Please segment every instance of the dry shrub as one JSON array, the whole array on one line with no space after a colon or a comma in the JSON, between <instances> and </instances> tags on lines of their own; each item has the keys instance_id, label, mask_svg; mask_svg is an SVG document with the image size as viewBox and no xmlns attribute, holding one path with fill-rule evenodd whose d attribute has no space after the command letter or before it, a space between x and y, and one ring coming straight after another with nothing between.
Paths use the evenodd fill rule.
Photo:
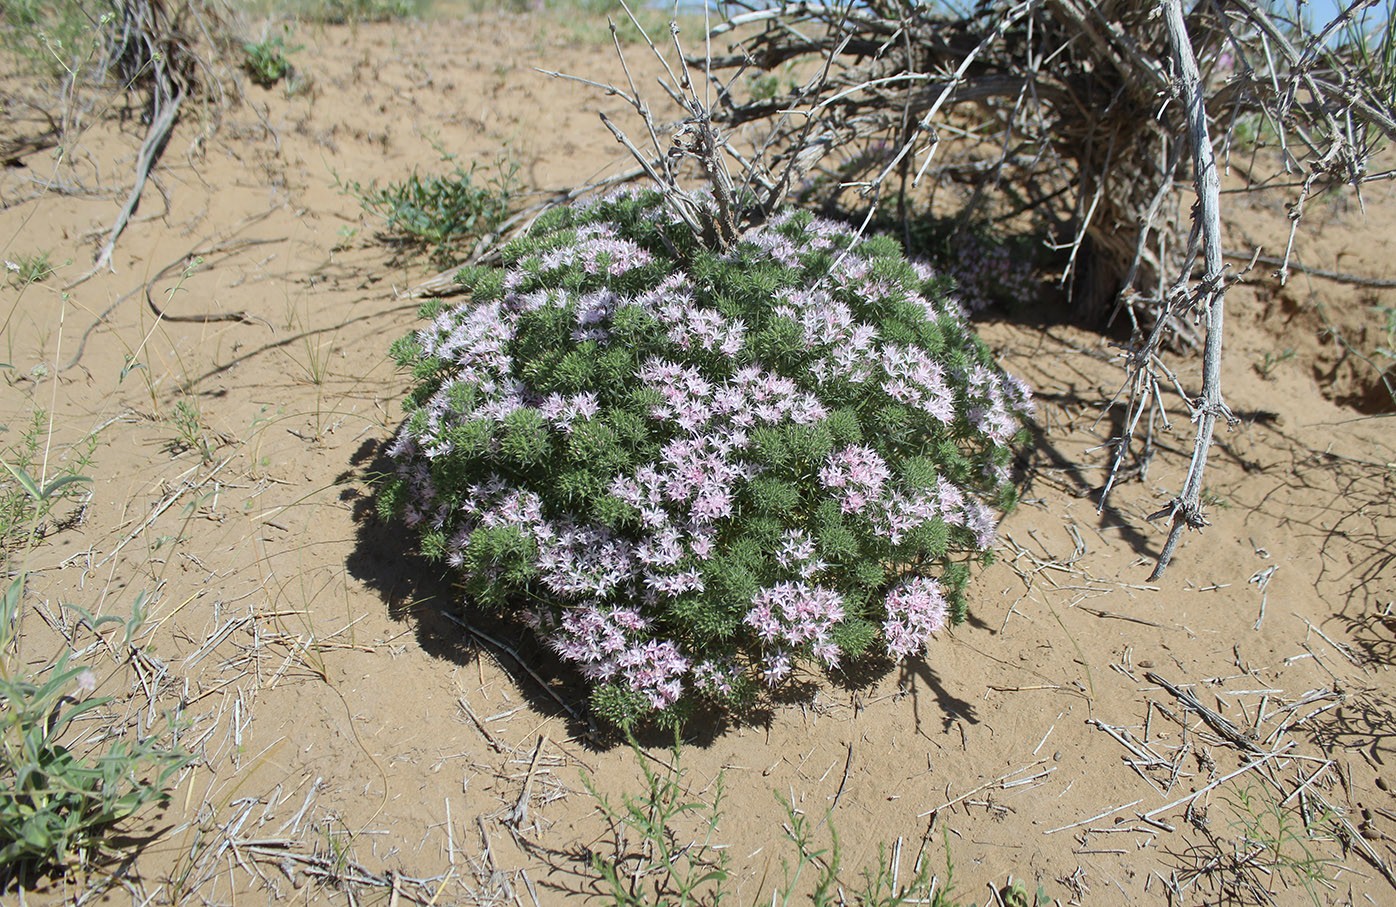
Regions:
<instances>
[{"instance_id":1,"label":"dry shrub","mask_svg":"<svg viewBox=\"0 0 1396 907\"><path fill-rule=\"evenodd\" d=\"M777 203L790 188L822 175L836 197L855 189L865 225L890 197L905 221L914 215L918 190L958 181L974 189L963 198L966 215L996 198L1013 200L1045 221L1062 258L1062 279L1083 318L1098 323L1124 312L1133 332L1124 356L1126 410L1101 502L1126 466L1138 426L1158 424L1165 388L1178 389L1197 432L1182 491L1149 519L1170 519L1172 526L1153 575L1164 571L1183 531L1208 525L1200 497L1214 427L1233 420L1220 387L1225 293L1233 277L1221 244L1219 169L1240 133L1269 134L1280 153L1254 162L1252 185L1288 185L1293 229L1278 268L1283 280L1306 202L1321 189L1392 176L1367 171L1374 148L1396 133L1391 111L1396 81L1396 29L1388 2L1356 0L1318 27L1284 3L1220 0L1183 9L1181 0L1146 5L1125 0L989 0L967 7L874 0L814 8L803 4L735 13L714 34L757 30L705 65L720 72L716 121L734 125L763 124L768 131L748 168L750 180ZM741 100L731 88L752 69L769 74L787 66L815 73L787 91ZM1201 391L1186 392L1161 355L1170 339L1204 347Z\"/></svg>"}]
</instances>

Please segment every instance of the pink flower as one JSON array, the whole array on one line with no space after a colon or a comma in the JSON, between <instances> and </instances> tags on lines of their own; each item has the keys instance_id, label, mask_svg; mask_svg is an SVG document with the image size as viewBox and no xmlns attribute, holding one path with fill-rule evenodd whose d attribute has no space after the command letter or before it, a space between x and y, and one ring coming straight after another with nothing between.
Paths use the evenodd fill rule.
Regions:
<instances>
[{"instance_id":1,"label":"pink flower","mask_svg":"<svg viewBox=\"0 0 1396 907\"><path fill-rule=\"evenodd\" d=\"M682 694L682 677L688 671L689 663L673 642L652 640L640 645L634 646L621 653L615 660L616 667L631 689L644 695L654 709L663 709L677 701Z\"/></svg>"},{"instance_id":2,"label":"pink flower","mask_svg":"<svg viewBox=\"0 0 1396 907\"><path fill-rule=\"evenodd\" d=\"M85 669L78 674L75 679L75 684L78 696L86 696L96 690L97 682L95 675L91 669Z\"/></svg>"},{"instance_id":3,"label":"pink flower","mask_svg":"<svg viewBox=\"0 0 1396 907\"><path fill-rule=\"evenodd\" d=\"M884 636L889 653L895 658L901 659L925 649L930 636L946 625L949 609L940 587L934 579L915 577L896 586L887 595L885 601L887 617L883 625Z\"/></svg>"},{"instance_id":4,"label":"pink flower","mask_svg":"<svg viewBox=\"0 0 1396 907\"><path fill-rule=\"evenodd\" d=\"M841 499L841 507L844 513L860 513L866 508L871 500L877 498L890 475L890 471L885 462L877 452L866 446L849 446L831 453L819 473L822 483Z\"/></svg>"},{"instance_id":5,"label":"pink flower","mask_svg":"<svg viewBox=\"0 0 1396 907\"><path fill-rule=\"evenodd\" d=\"M744 622L755 630L764 643L798 647L808 645L811 653L832 667L838 663L838 652L831 635L834 628L845 616L842 599L834 590L801 582L787 582L763 589L755 595Z\"/></svg>"},{"instance_id":6,"label":"pink flower","mask_svg":"<svg viewBox=\"0 0 1396 907\"><path fill-rule=\"evenodd\" d=\"M789 656L782 652L776 652L766 663L762 670L762 675L768 686L774 687L791 673L791 662Z\"/></svg>"}]
</instances>

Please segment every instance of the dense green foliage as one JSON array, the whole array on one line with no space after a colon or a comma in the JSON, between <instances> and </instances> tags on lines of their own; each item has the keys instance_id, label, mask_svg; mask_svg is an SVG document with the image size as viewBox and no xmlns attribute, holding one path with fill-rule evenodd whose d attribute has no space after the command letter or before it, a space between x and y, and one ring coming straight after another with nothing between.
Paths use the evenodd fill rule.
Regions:
<instances>
[{"instance_id":1,"label":"dense green foliage","mask_svg":"<svg viewBox=\"0 0 1396 907\"><path fill-rule=\"evenodd\" d=\"M622 726L641 718L676 721L702 697L730 708L749 703L760 685L781 685L801 663L833 670L876 652L902 659L923 651L931 632L963 616L967 561L986 554L995 532L993 510L1013 503L1009 467L1030 396L1022 383L1004 374L969 328L945 280L905 259L898 244L884 236L864 240L842 225L795 212L747 233L733 251L715 253L666 212L657 194L640 192L553 212L503 251L503 266L464 272L472 301L452 310L430 302L422 312L433 323L395 344L395 357L416 377L405 423L392 449L399 471L380 488L379 507L420 530L424 554L458 568L470 602L520 618L594 683L593 709Z\"/></svg>"}]
</instances>

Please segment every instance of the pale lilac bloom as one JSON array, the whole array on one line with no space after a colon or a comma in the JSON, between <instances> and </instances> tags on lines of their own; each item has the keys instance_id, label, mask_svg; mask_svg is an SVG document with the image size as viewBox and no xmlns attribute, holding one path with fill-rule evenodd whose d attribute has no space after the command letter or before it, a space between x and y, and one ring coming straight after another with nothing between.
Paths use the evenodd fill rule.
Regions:
<instances>
[{"instance_id":1,"label":"pale lilac bloom","mask_svg":"<svg viewBox=\"0 0 1396 907\"><path fill-rule=\"evenodd\" d=\"M896 659L901 659L925 649L930 636L944 628L948 620L949 608L939 585L934 579L915 577L896 586L887 595L885 601L887 617L883 625L884 635L889 653Z\"/></svg>"},{"instance_id":2,"label":"pale lilac bloom","mask_svg":"<svg viewBox=\"0 0 1396 907\"><path fill-rule=\"evenodd\" d=\"M690 569L678 573L670 574L647 573L644 581L647 588L659 595L671 598L676 598L688 592L701 592L705 589L700 573L695 569Z\"/></svg>"},{"instance_id":3,"label":"pale lilac bloom","mask_svg":"<svg viewBox=\"0 0 1396 907\"><path fill-rule=\"evenodd\" d=\"M939 500L930 493L921 491L909 494L895 489L885 496L873 522L877 532L895 544L900 544L907 533L940 516Z\"/></svg>"},{"instance_id":4,"label":"pale lilac bloom","mask_svg":"<svg viewBox=\"0 0 1396 907\"><path fill-rule=\"evenodd\" d=\"M541 258L542 271L551 272L578 265L590 274L617 277L651 262L652 255L632 241L618 236L614 227L608 224L590 224L578 228L576 242L545 252Z\"/></svg>"},{"instance_id":5,"label":"pale lilac bloom","mask_svg":"<svg viewBox=\"0 0 1396 907\"><path fill-rule=\"evenodd\" d=\"M619 675L634 691L644 694L654 708L665 708L682 696L682 678L688 668L688 662L673 642L648 639L639 636L649 629L649 622L634 609L616 608L605 610L594 604L565 611L559 621L546 612L532 611L525 616L537 630L548 631L547 643L563 658L579 665L585 677L597 681L607 681Z\"/></svg>"},{"instance_id":6,"label":"pale lilac bloom","mask_svg":"<svg viewBox=\"0 0 1396 907\"><path fill-rule=\"evenodd\" d=\"M580 296L574 303L576 327L572 333L572 340L579 342L591 340L603 342L609 339L610 333L606 326L610 321L619 302L619 297L607 288Z\"/></svg>"},{"instance_id":7,"label":"pale lilac bloom","mask_svg":"<svg viewBox=\"0 0 1396 907\"><path fill-rule=\"evenodd\" d=\"M76 691L79 696L84 696L95 691L97 684L96 676L91 669L84 669L76 676L75 681Z\"/></svg>"},{"instance_id":8,"label":"pale lilac bloom","mask_svg":"<svg viewBox=\"0 0 1396 907\"><path fill-rule=\"evenodd\" d=\"M811 645L811 651L813 655L824 663L827 668L832 669L837 668L840 663L840 651L837 645L828 640L818 640Z\"/></svg>"},{"instance_id":9,"label":"pale lilac bloom","mask_svg":"<svg viewBox=\"0 0 1396 907\"><path fill-rule=\"evenodd\" d=\"M765 226L749 231L742 237L743 241L754 245L779 263L787 267L796 268L801 265L800 250L792 240L771 228L778 225L774 220Z\"/></svg>"},{"instance_id":10,"label":"pale lilac bloom","mask_svg":"<svg viewBox=\"0 0 1396 907\"><path fill-rule=\"evenodd\" d=\"M968 417L976 428L996 443L1002 444L1011 439L1018 429L1018 417L1033 412L1032 394L1026 384L1019 379L978 364L964 373L969 402Z\"/></svg>"},{"instance_id":11,"label":"pale lilac bloom","mask_svg":"<svg viewBox=\"0 0 1396 907\"><path fill-rule=\"evenodd\" d=\"M544 398L536 407L539 413L558 430L570 434L574 421L592 419L600 410L597 395L593 392L584 392L579 394L569 395L553 393Z\"/></svg>"},{"instance_id":12,"label":"pale lilac bloom","mask_svg":"<svg viewBox=\"0 0 1396 907\"><path fill-rule=\"evenodd\" d=\"M552 628L547 642L561 657L579 664L603 664L632 644L631 634L647 629L648 622L634 609L616 608L605 610L594 603L583 607L564 610L560 622L545 613L534 613L542 628Z\"/></svg>"},{"instance_id":13,"label":"pale lilac bloom","mask_svg":"<svg viewBox=\"0 0 1396 907\"><path fill-rule=\"evenodd\" d=\"M636 552L639 561L647 567L652 568L671 567L678 564L684 553L681 534L677 528L671 525L665 525L637 545Z\"/></svg>"},{"instance_id":14,"label":"pale lilac bloom","mask_svg":"<svg viewBox=\"0 0 1396 907\"><path fill-rule=\"evenodd\" d=\"M679 699L683 692L682 679L690 664L675 644L667 640L662 641L652 640L639 645L634 646L618 654L614 661L615 666L632 690L643 694L654 709L664 709Z\"/></svg>"},{"instance_id":15,"label":"pale lilac bloom","mask_svg":"<svg viewBox=\"0 0 1396 907\"><path fill-rule=\"evenodd\" d=\"M776 553L777 563L783 568L804 580L809 580L828 567L827 563L817 557L813 541L800 530L788 530L784 533L781 547Z\"/></svg>"},{"instance_id":16,"label":"pale lilac bloom","mask_svg":"<svg viewBox=\"0 0 1396 907\"><path fill-rule=\"evenodd\" d=\"M832 589L802 582L784 582L760 590L753 598L751 607L743 621L753 628L764 643L799 647L808 644L814 654L831 666L830 658L837 658L837 646L831 650L833 628L844 619L845 613L841 597Z\"/></svg>"},{"instance_id":17,"label":"pale lilac bloom","mask_svg":"<svg viewBox=\"0 0 1396 907\"><path fill-rule=\"evenodd\" d=\"M882 385L884 392L900 402L922 410L944 424L954 420L954 393L945 381L943 368L921 349L897 344L888 344L881 353L881 363L886 376Z\"/></svg>"},{"instance_id":18,"label":"pale lilac bloom","mask_svg":"<svg viewBox=\"0 0 1396 907\"><path fill-rule=\"evenodd\" d=\"M704 660L693 667L691 673L693 686L698 692L710 695L729 695L733 692L735 683L741 672L740 668L730 663L721 663L710 660Z\"/></svg>"},{"instance_id":19,"label":"pale lilac bloom","mask_svg":"<svg viewBox=\"0 0 1396 907\"><path fill-rule=\"evenodd\" d=\"M689 541L689 547L694 556L701 560L705 560L710 557L715 542L712 526L698 526L693 529Z\"/></svg>"},{"instance_id":20,"label":"pale lilac bloom","mask_svg":"<svg viewBox=\"0 0 1396 907\"><path fill-rule=\"evenodd\" d=\"M962 490L947 479L942 476L937 478L937 501L941 517L948 525L964 525L964 509L966 497Z\"/></svg>"},{"instance_id":21,"label":"pale lilac bloom","mask_svg":"<svg viewBox=\"0 0 1396 907\"><path fill-rule=\"evenodd\" d=\"M535 529L533 535L538 548L537 565L542 583L553 592L564 597L586 597L605 598L634 578L636 560L632 543L604 527L564 524L558 527L543 526Z\"/></svg>"},{"instance_id":22,"label":"pale lilac bloom","mask_svg":"<svg viewBox=\"0 0 1396 907\"><path fill-rule=\"evenodd\" d=\"M806 564L814 559L816 552L815 544L807 533L799 529L787 529L782 534L782 544L776 555L777 563L782 567L789 570L798 570Z\"/></svg>"},{"instance_id":23,"label":"pale lilac bloom","mask_svg":"<svg viewBox=\"0 0 1396 907\"><path fill-rule=\"evenodd\" d=\"M980 549L987 549L996 538L997 522L992 509L976 498L971 498L966 501L965 510L965 519L966 527L975 534L976 543Z\"/></svg>"},{"instance_id":24,"label":"pale lilac bloom","mask_svg":"<svg viewBox=\"0 0 1396 907\"><path fill-rule=\"evenodd\" d=\"M1017 419L1005 408L1002 400L995 400L991 405L971 407L968 413L969 421L980 431L996 443L1003 444L1012 438L1018 427Z\"/></svg>"},{"instance_id":25,"label":"pale lilac bloom","mask_svg":"<svg viewBox=\"0 0 1396 907\"><path fill-rule=\"evenodd\" d=\"M763 677L768 686L774 687L791 673L792 666L788 654L779 651L774 653L766 662L761 671Z\"/></svg>"},{"instance_id":26,"label":"pale lilac bloom","mask_svg":"<svg viewBox=\"0 0 1396 907\"><path fill-rule=\"evenodd\" d=\"M719 351L730 357L740 351L745 334L745 327L741 322L728 320L716 309L695 305L690 287L685 280L681 282L670 278L653 291L636 298L635 304L653 313L667 328L668 340L684 350L699 348L710 351Z\"/></svg>"},{"instance_id":27,"label":"pale lilac bloom","mask_svg":"<svg viewBox=\"0 0 1396 907\"><path fill-rule=\"evenodd\" d=\"M829 455L819 473L820 481L839 498L843 513L861 513L870 501L878 497L891 472L885 462L877 452L866 446L849 446L833 452Z\"/></svg>"}]
</instances>

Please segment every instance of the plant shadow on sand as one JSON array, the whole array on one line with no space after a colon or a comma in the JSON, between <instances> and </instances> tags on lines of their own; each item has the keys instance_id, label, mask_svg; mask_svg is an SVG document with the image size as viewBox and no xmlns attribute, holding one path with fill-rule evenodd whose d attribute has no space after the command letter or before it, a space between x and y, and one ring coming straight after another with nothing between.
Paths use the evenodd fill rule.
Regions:
<instances>
[{"instance_id":1,"label":"plant shadow on sand","mask_svg":"<svg viewBox=\"0 0 1396 907\"><path fill-rule=\"evenodd\" d=\"M365 440L350 459L351 471L339 478L352 505L356 529L353 549L345 564L349 574L382 597L390 619L412 623L421 649L433 657L464 666L485 655L507 673L519 692L539 714L564 720L570 735L599 750L608 750L627 742L623 732L594 723L588 711L586 681L518 623L466 607L448 569L427 562L417 551L415 535L399 523L386 521L378 514L370 491L375 477L390 473L395 468L380 440ZM776 708L812 702L821 685L817 679L789 682L773 695L740 714L726 715L702 708L681 726L684 745L706 747L734 727L771 727ZM946 729L958 721L978 724L973 704L950 693L932 668L920 662L900 665L899 688L916 702L917 728L923 722L922 689L930 692ZM867 657L845 666L832 677L838 688L850 693L868 689L899 666L885 657ZM673 745L672 731L647 726L636 730L635 741L644 747L663 748ZM973 615L968 622L983 627Z\"/></svg>"},{"instance_id":2,"label":"plant shadow on sand","mask_svg":"<svg viewBox=\"0 0 1396 907\"><path fill-rule=\"evenodd\" d=\"M565 721L569 735L598 750L608 750L627 742L622 732L594 723L588 711L586 680L534 637L531 631L516 622L467 607L460 590L453 584L449 569L428 563L417 551L415 534L399 523L384 520L377 512L371 495L357 490L346 493L354 499L355 544L346 564L349 573L382 597L389 616L397 622L412 622L420 648L430 656L463 666L485 655L508 674L519 692L538 713ZM390 473L394 467L379 441L367 440L349 461L355 472L345 479L355 486L371 488L374 477ZM697 714L683 726L686 744L707 746L730 726L731 720L715 714ZM642 745L660 747L672 745L672 732L649 728L636 735ZM736 718L744 724L764 725L773 718L769 711L757 709Z\"/></svg>"}]
</instances>

